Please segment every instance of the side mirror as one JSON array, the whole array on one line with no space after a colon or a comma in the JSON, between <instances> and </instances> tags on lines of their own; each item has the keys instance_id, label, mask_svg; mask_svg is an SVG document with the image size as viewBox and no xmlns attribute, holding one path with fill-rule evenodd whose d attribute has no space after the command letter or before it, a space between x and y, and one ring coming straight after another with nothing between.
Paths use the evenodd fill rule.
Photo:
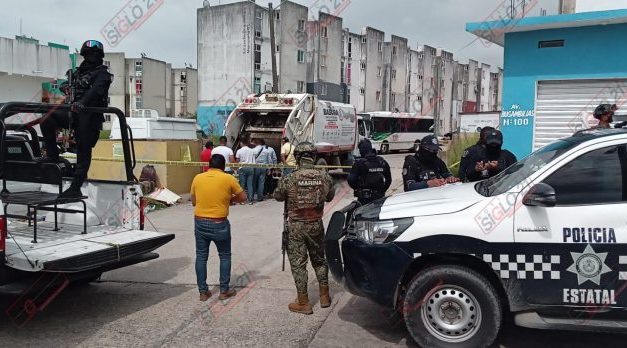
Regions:
<instances>
[{"instance_id":1,"label":"side mirror","mask_svg":"<svg viewBox=\"0 0 627 348\"><path fill-rule=\"evenodd\" d=\"M540 183L533 186L525 196L523 199L523 204L527 206L552 207L556 206L556 195L555 191L553 187L544 183Z\"/></svg>"}]
</instances>

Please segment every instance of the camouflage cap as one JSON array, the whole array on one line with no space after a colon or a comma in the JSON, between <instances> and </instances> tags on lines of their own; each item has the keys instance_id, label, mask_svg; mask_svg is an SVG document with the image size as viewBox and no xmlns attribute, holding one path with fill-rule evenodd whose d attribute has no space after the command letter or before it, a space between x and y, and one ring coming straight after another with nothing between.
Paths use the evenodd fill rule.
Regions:
<instances>
[{"instance_id":1,"label":"camouflage cap","mask_svg":"<svg viewBox=\"0 0 627 348\"><path fill-rule=\"evenodd\" d=\"M306 153L310 153L315 154L316 152L316 148L312 143L308 142L300 142L295 148L294 153L296 157L300 154Z\"/></svg>"}]
</instances>

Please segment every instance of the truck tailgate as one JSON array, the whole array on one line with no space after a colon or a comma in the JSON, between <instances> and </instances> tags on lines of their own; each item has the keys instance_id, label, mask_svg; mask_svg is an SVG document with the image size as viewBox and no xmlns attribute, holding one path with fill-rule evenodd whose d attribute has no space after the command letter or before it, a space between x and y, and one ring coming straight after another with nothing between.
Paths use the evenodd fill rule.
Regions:
<instances>
[{"instance_id":1,"label":"truck tailgate","mask_svg":"<svg viewBox=\"0 0 627 348\"><path fill-rule=\"evenodd\" d=\"M6 265L12 268L25 271L74 272L79 272L111 265L122 262L130 258L150 252L174 239L174 235L150 231L118 229L114 230L92 231L86 234L74 234L70 236L45 239L38 243L31 243L27 236L18 234L8 238L7 242Z\"/></svg>"}]
</instances>

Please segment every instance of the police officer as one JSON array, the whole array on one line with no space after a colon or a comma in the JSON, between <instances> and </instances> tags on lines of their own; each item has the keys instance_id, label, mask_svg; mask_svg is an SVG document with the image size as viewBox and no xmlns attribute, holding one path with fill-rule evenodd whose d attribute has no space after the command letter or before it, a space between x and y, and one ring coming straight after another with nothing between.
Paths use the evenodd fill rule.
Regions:
<instances>
[{"instance_id":1,"label":"police officer","mask_svg":"<svg viewBox=\"0 0 627 348\"><path fill-rule=\"evenodd\" d=\"M484 142L485 143L480 150L475 153L471 160L475 166L466 171L466 180L472 182L486 179L498 174L511 165L517 162L517 160L514 154L507 150L502 149L503 139L502 133L498 130L494 129L486 133Z\"/></svg>"},{"instance_id":2,"label":"police officer","mask_svg":"<svg viewBox=\"0 0 627 348\"><path fill-rule=\"evenodd\" d=\"M287 252L297 291L297 299L288 306L289 310L296 313L313 314L312 306L309 302L307 290L308 276L306 267L308 254L317 277L320 291L320 304L322 308L330 307L331 299L329 294L328 267L324 253L324 229L322 221L324 202L330 202L334 197L334 189L331 177L324 171L313 168L316 155L316 150L313 144L304 142L297 145L293 151L297 162L297 170L281 179L273 195L277 201L287 201L289 240Z\"/></svg>"},{"instance_id":3,"label":"police officer","mask_svg":"<svg viewBox=\"0 0 627 348\"><path fill-rule=\"evenodd\" d=\"M371 143L368 139L364 139L357 145L361 156L354 164L348 177L348 183L353 190L358 200L362 205L367 204L377 199L384 197L386 192L390 186L392 181L389 164L382 158L376 155Z\"/></svg>"},{"instance_id":4,"label":"police officer","mask_svg":"<svg viewBox=\"0 0 627 348\"><path fill-rule=\"evenodd\" d=\"M470 154L465 156L467 163L463 174L467 182L478 181L493 177L518 161L515 155L509 151L502 149L503 143L503 133L495 128L485 133L484 142L481 146Z\"/></svg>"},{"instance_id":5,"label":"police officer","mask_svg":"<svg viewBox=\"0 0 627 348\"><path fill-rule=\"evenodd\" d=\"M436 187L451 183L459 182L458 178L454 177L445 164L437 155L440 150L440 145L437 139L434 135L428 135L423 138L420 143L419 148L415 155L406 156L402 172L404 187L404 191L410 191L433 187Z\"/></svg>"},{"instance_id":6,"label":"police officer","mask_svg":"<svg viewBox=\"0 0 627 348\"><path fill-rule=\"evenodd\" d=\"M476 162L482 157L482 153L485 152L485 139L487 134L496 129L492 127L488 126L480 129L480 134L479 139L477 143L465 149L460 160L459 176L461 181L467 182L473 180L469 180L468 175L473 173L475 168Z\"/></svg>"},{"instance_id":7,"label":"police officer","mask_svg":"<svg viewBox=\"0 0 627 348\"><path fill-rule=\"evenodd\" d=\"M593 127L593 129L603 129L610 128L610 125L613 121L613 117L614 113L617 109L616 104L600 104L594 111L593 115L599 122L597 126Z\"/></svg>"},{"instance_id":8,"label":"police officer","mask_svg":"<svg viewBox=\"0 0 627 348\"><path fill-rule=\"evenodd\" d=\"M59 162L59 151L57 147L57 132L58 128L74 129L74 135L77 145L77 161L72 182L69 188L61 194L58 198L78 198L82 196L81 187L85 180L91 163L92 149L97 142L102 125L105 119L103 113L95 113L85 112L85 107L108 107L108 91L113 75L108 72L108 68L103 64L104 52L102 43L95 40L88 40L83 43L79 54L85 58L74 73L68 72L70 80L60 88L66 96L66 103L71 105L71 113L59 112L52 113L42 122L41 127L47 157L39 158L40 162Z\"/></svg>"}]
</instances>

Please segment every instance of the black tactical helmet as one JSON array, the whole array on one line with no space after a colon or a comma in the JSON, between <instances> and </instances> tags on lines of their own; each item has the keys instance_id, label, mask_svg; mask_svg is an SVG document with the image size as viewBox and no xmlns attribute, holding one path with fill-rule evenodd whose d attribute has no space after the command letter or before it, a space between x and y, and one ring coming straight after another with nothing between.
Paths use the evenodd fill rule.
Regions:
<instances>
[{"instance_id":1,"label":"black tactical helmet","mask_svg":"<svg viewBox=\"0 0 627 348\"><path fill-rule=\"evenodd\" d=\"M360 155L363 157L372 152L374 152L374 150L372 146L372 144L369 139L363 139L359 142L358 147Z\"/></svg>"},{"instance_id":2,"label":"black tactical helmet","mask_svg":"<svg viewBox=\"0 0 627 348\"><path fill-rule=\"evenodd\" d=\"M596 119L601 119L601 117L609 113L611 118L612 117L617 108L615 104L601 104L595 109L593 114Z\"/></svg>"},{"instance_id":3,"label":"black tactical helmet","mask_svg":"<svg viewBox=\"0 0 627 348\"><path fill-rule=\"evenodd\" d=\"M103 45L100 41L94 40L88 40L83 43L83 44L80 51L80 55L84 57L88 53L86 52L92 51L92 50L97 52L100 54L100 58L104 58L104 50Z\"/></svg>"},{"instance_id":4,"label":"black tactical helmet","mask_svg":"<svg viewBox=\"0 0 627 348\"><path fill-rule=\"evenodd\" d=\"M298 161L302 158L306 158L315 159L317 151L315 147L312 143L308 142L301 142L295 147L294 154L294 155Z\"/></svg>"}]
</instances>

